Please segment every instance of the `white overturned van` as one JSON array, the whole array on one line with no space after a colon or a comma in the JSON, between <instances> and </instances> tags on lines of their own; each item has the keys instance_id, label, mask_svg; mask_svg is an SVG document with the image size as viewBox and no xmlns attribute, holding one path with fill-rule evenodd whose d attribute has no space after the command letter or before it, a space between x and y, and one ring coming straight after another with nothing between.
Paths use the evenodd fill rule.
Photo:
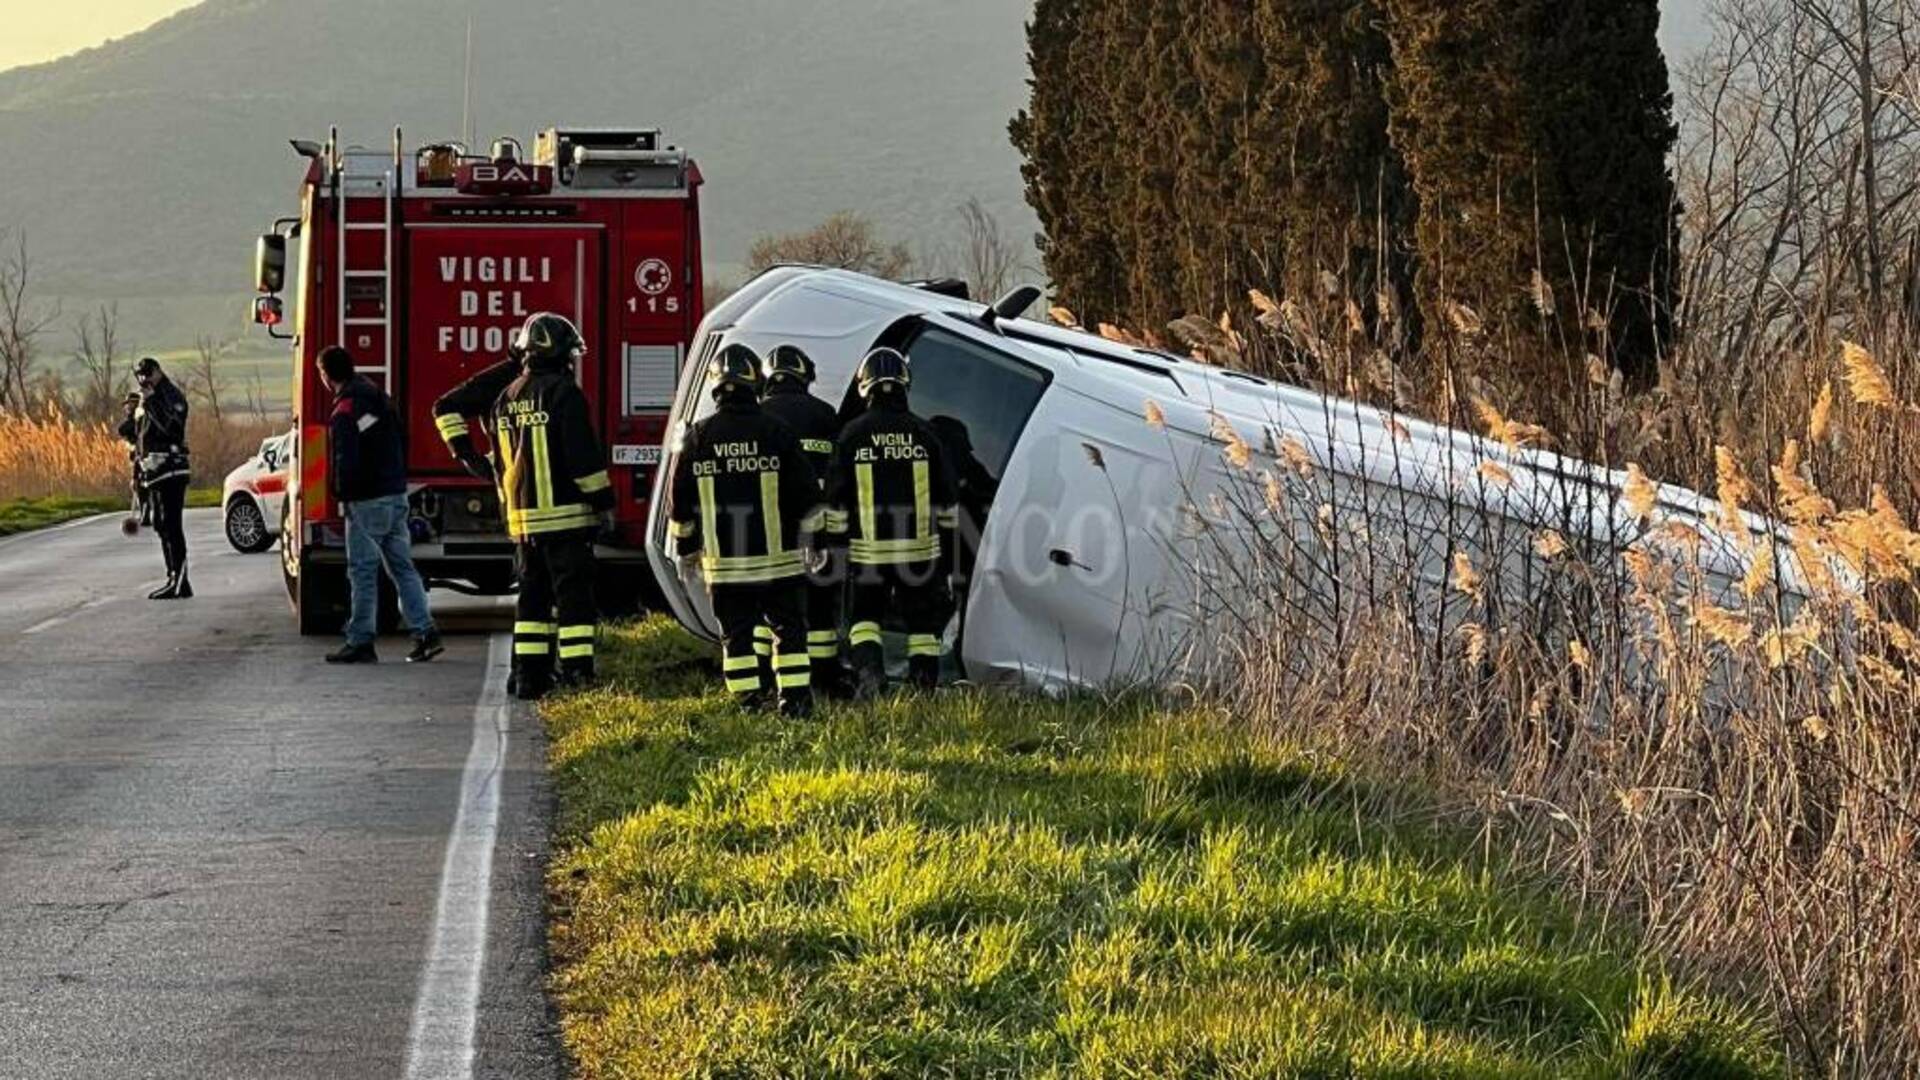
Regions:
<instances>
[{"instance_id":1,"label":"white overturned van","mask_svg":"<svg viewBox=\"0 0 1920 1080\"><path fill-rule=\"evenodd\" d=\"M948 631L952 653L970 681L1060 690L1181 679L1211 666L1234 621L1255 629L1280 592L1322 632L1331 632L1365 596L1394 595L1425 622L1468 619L1457 573L1463 557L1497 594L1524 602L1541 580L1542 534L1549 530L1603 563L1655 533L1620 504L1624 476L1554 454L1520 449L1314 392L1017 316L1038 297L1031 289L991 307L944 293L836 270L781 266L755 279L708 314L684 367L656 489L648 546L656 574L676 617L695 634L717 636L696 567L673 561L664 498L681 432L714 408L705 379L706 360L727 344L742 343L763 354L781 343L799 346L818 364L817 395L850 412L855 367L877 345L898 348L912 360L912 408L939 428L974 479L958 613ZM1750 558L1716 531L1717 504L1683 489L1661 488L1659 523L1687 525L1703 538L1694 556L1718 593L1732 593ZM1772 535L1768 521L1746 519L1756 535ZM1797 576L1786 559L1781 578L1797 592Z\"/></svg>"}]
</instances>

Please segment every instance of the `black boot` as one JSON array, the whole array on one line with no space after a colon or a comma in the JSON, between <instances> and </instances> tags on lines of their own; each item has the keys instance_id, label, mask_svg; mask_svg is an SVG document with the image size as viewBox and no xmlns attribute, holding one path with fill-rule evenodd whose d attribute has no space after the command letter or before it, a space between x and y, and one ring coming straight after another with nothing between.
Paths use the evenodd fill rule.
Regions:
<instances>
[{"instance_id":1,"label":"black boot","mask_svg":"<svg viewBox=\"0 0 1920 1080\"><path fill-rule=\"evenodd\" d=\"M880 644L860 644L851 649L852 694L855 699L865 701L881 696L886 690L887 680L884 665L884 652Z\"/></svg>"},{"instance_id":2,"label":"black boot","mask_svg":"<svg viewBox=\"0 0 1920 1080\"><path fill-rule=\"evenodd\" d=\"M179 585L182 571L180 565L176 560L170 546L163 543L163 555L166 566L167 576L165 584L148 594L149 600L170 600L175 598Z\"/></svg>"},{"instance_id":3,"label":"black boot","mask_svg":"<svg viewBox=\"0 0 1920 1080\"><path fill-rule=\"evenodd\" d=\"M358 644L346 644L334 652L327 655L324 660L329 664L342 665L376 664L379 662L376 650L372 643Z\"/></svg>"},{"instance_id":4,"label":"black boot","mask_svg":"<svg viewBox=\"0 0 1920 1080\"><path fill-rule=\"evenodd\" d=\"M510 682L510 691L519 701L540 701L553 690L554 674L551 662L543 663L535 659L516 664L512 672Z\"/></svg>"},{"instance_id":5,"label":"black boot","mask_svg":"<svg viewBox=\"0 0 1920 1080\"><path fill-rule=\"evenodd\" d=\"M429 662L443 653L445 649L441 634L436 630L430 630L423 636L415 640L414 646L405 659L409 664ZM512 693L511 684L508 692Z\"/></svg>"},{"instance_id":6,"label":"black boot","mask_svg":"<svg viewBox=\"0 0 1920 1080\"><path fill-rule=\"evenodd\" d=\"M814 713L814 699L811 690L807 688L794 688L781 692L778 704L778 711L781 716L793 719L809 719Z\"/></svg>"},{"instance_id":7,"label":"black boot","mask_svg":"<svg viewBox=\"0 0 1920 1080\"><path fill-rule=\"evenodd\" d=\"M908 659L907 683L915 690L925 692L933 692L938 686L940 670L940 658L932 656L915 656Z\"/></svg>"},{"instance_id":8,"label":"black boot","mask_svg":"<svg viewBox=\"0 0 1920 1080\"><path fill-rule=\"evenodd\" d=\"M812 680L815 693L833 701L849 700L853 695L852 679L845 665L837 658L829 659L815 659L812 665Z\"/></svg>"},{"instance_id":9,"label":"black boot","mask_svg":"<svg viewBox=\"0 0 1920 1080\"><path fill-rule=\"evenodd\" d=\"M187 563L183 560L175 583L173 595L167 599L187 599L195 596L189 581Z\"/></svg>"}]
</instances>

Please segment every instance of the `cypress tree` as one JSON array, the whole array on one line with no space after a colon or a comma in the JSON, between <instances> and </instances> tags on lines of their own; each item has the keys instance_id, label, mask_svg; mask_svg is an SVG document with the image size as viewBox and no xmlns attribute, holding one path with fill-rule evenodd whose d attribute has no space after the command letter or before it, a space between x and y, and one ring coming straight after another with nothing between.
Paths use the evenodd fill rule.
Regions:
<instances>
[{"instance_id":1,"label":"cypress tree","mask_svg":"<svg viewBox=\"0 0 1920 1080\"><path fill-rule=\"evenodd\" d=\"M1250 231L1259 239L1254 252L1273 285L1298 300L1318 297L1326 274L1370 315L1370 323L1382 338L1407 343L1410 327L1404 320L1390 323L1373 305L1385 293L1397 310L1406 308L1411 284L1411 232L1415 215L1412 191L1402 159L1388 136L1386 87L1391 75L1391 55L1377 0L1257 0L1253 23L1268 73L1249 134L1246 216L1267 223Z\"/></svg>"},{"instance_id":2,"label":"cypress tree","mask_svg":"<svg viewBox=\"0 0 1920 1080\"><path fill-rule=\"evenodd\" d=\"M1039 0L1028 29L1031 102L1010 124L1011 139L1022 155L1027 198L1043 228L1036 242L1060 300L1092 310L1116 310L1121 303L1120 286L1125 277L1113 236L1103 220L1090 219L1087 208L1099 205L1112 170L1104 156L1111 153L1110 115L1105 108L1105 82L1097 73L1107 44L1098 31L1102 18L1116 0Z\"/></svg>"},{"instance_id":3,"label":"cypress tree","mask_svg":"<svg viewBox=\"0 0 1920 1080\"><path fill-rule=\"evenodd\" d=\"M1186 79L1187 107L1180 112L1175 139L1179 166L1174 185L1177 205L1182 209L1175 243L1180 262L1177 284L1178 313L1218 314L1222 309L1244 307L1246 291L1258 264L1252 248L1260 244L1266 215L1251 212L1246 196L1251 117L1262 94L1267 73L1259 42L1253 33L1251 0L1200 0L1183 11L1179 29L1179 56Z\"/></svg>"},{"instance_id":4,"label":"cypress tree","mask_svg":"<svg viewBox=\"0 0 1920 1080\"><path fill-rule=\"evenodd\" d=\"M1653 373L1655 344L1670 319L1674 187L1665 161L1675 139L1665 67L1657 42L1657 0L1385 0L1394 63L1390 127L1408 166L1418 200L1419 299L1430 322L1446 323L1458 302L1471 306L1502 348L1456 352L1465 365L1515 387L1565 394L1581 376L1580 358L1588 348L1603 353L1637 379ZM1520 357L1522 371L1485 371L1487 355Z\"/></svg>"},{"instance_id":5,"label":"cypress tree","mask_svg":"<svg viewBox=\"0 0 1920 1080\"><path fill-rule=\"evenodd\" d=\"M1678 204L1669 162L1677 137L1667 64L1658 43L1659 0L1570 0L1542 8L1533 38L1541 44L1533 81L1538 96L1542 158L1554 164L1553 185L1572 212L1562 218L1563 233L1548 233L1563 246L1548 251L1583 279L1584 305L1608 313L1606 340L1588 342L1596 351L1609 356L1631 377L1644 384L1655 376L1658 356L1672 341L1675 300L1674 260L1678 247Z\"/></svg>"}]
</instances>

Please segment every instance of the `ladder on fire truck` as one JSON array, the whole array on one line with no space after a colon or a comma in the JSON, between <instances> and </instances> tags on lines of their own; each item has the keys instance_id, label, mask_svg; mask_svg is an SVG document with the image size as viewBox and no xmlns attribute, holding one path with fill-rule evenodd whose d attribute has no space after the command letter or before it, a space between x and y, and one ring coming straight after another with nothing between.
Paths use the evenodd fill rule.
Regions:
<instances>
[{"instance_id":1,"label":"ladder on fire truck","mask_svg":"<svg viewBox=\"0 0 1920 1080\"><path fill-rule=\"evenodd\" d=\"M396 128L392 154L351 146L338 154L336 169L339 220L337 262L339 272L336 341L353 352L358 372L393 394L395 297L397 211L403 177L401 169L401 131Z\"/></svg>"}]
</instances>

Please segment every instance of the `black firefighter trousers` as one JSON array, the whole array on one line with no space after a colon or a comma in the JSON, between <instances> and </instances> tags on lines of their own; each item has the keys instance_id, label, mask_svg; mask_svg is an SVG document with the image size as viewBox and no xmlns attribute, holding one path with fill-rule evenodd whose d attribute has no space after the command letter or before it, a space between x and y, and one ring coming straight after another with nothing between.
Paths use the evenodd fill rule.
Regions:
<instances>
[{"instance_id":1,"label":"black firefighter trousers","mask_svg":"<svg viewBox=\"0 0 1920 1080\"><path fill-rule=\"evenodd\" d=\"M810 570L804 579L803 591L807 628L806 641L814 687L832 693L842 683L844 676L840 655L844 581L843 557L828 562L817 570ZM772 626L764 624L756 630L755 648L762 662L763 678L773 679L774 632Z\"/></svg>"},{"instance_id":2,"label":"black firefighter trousers","mask_svg":"<svg viewBox=\"0 0 1920 1080\"><path fill-rule=\"evenodd\" d=\"M853 668L862 681L877 685L885 682L882 624L891 615L898 614L908 634L908 681L917 688L932 689L938 681L943 651L943 636L952 606L947 581L937 560L895 565L850 564L848 602L851 625L848 636Z\"/></svg>"},{"instance_id":3,"label":"black firefighter trousers","mask_svg":"<svg viewBox=\"0 0 1920 1080\"><path fill-rule=\"evenodd\" d=\"M724 644L724 672L727 689L741 699L762 699L773 694L791 705L810 701L812 682L804 577L789 577L763 583L711 585L710 594L715 618L719 622ZM757 645L764 641L768 655L763 659Z\"/></svg>"},{"instance_id":4,"label":"black firefighter trousers","mask_svg":"<svg viewBox=\"0 0 1920 1080\"><path fill-rule=\"evenodd\" d=\"M519 587L514 634L513 674L520 696L539 696L552 686L556 670L564 682L586 682L594 678L597 610L594 588L596 573L592 530L573 530L522 539L517 548Z\"/></svg>"}]
</instances>

